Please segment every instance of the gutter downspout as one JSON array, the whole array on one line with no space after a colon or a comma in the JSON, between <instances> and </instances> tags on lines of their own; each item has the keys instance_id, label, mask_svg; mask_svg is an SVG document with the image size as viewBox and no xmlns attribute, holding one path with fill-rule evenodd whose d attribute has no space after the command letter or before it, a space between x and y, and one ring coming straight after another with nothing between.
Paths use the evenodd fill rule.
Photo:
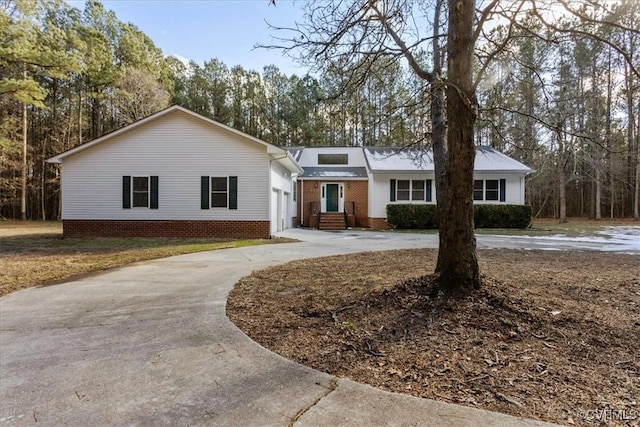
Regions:
<instances>
[{"instance_id":1,"label":"gutter downspout","mask_svg":"<svg viewBox=\"0 0 640 427\"><path fill-rule=\"evenodd\" d=\"M301 226L304 226L304 179L300 179L301 184L300 195L300 206L301 222Z\"/></svg>"}]
</instances>

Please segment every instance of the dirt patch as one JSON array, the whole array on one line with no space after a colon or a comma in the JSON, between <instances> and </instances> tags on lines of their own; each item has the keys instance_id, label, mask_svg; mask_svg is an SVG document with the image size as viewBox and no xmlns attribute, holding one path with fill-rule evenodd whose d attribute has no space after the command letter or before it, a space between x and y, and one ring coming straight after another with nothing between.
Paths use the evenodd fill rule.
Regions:
<instances>
[{"instance_id":1,"label":"dirt patch","mask_svg":"<svg viewBox=\"0 0 640 427\"><path fill-rule=\"evenodd\" d=\"M640 256L585 252L547 252L516 250L481 250L479 254L485 285L481 290L462 300L450 301L429 297L436 250L401 250L298 261L256 272L240 281L231 292L226 309L231 320L256 341L283 356L322 371L392 391L526 417L572 425L640 425Z\"/></svg>"}]
</instances>

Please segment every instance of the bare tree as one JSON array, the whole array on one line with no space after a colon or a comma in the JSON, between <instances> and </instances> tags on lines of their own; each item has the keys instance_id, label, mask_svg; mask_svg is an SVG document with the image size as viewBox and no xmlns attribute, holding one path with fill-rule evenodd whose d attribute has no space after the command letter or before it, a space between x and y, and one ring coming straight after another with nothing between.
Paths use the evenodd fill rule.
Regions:
<instances>
[{"instance_id":1,"label":"bare tree","mask_svg":"<svg viewBox=\"0 0 640 427\"><path fill-rule=\"evenodd\" d=\"M169 93L155 78L144 71L136 68L126 67L123 72L121 77L116 81L117 90L113 100L113 104L118 121L122 125L126 125L140 119L150 115L168 106L169 102Z\"/></svg>"},{"instance_id":2,"label":"bare tree","mask_svg":"<svg viewBox=\"0 0 640 427\"><path fill-rule=\"evenodd\" d=\"M475 143L474 132L478 109L476 95L477 82L473 75L475 46L483 25L498 2L492 1L477 15L475 1L435 0L434 4L420 4L405 0L380 1L365 0L354 2L313 2L307 4L305 22L297 24L294 28L279 28L291 32L288 37L278 38L279 43L265 47L280 48L313 66L340 70L342 78L340 90L365 83L376 62L403 59L415 75L424 81L431 95L431 133L428 138L433 146L436 172L436 190L439 214L439 252L436 270L440 290L449 294L467 293L480 285L473 220L473 174L475 155ZM447 13L446 25L441 23L441 16ZM443 62L445 58L447 64L445 77ZM424 28L432 30L423 36Z\"/></svg>"},{"instance_id":3,"label":"bare tree","mask_svg":"<svg viewBox=\"0 0 640 427\"><path fill-rule=\"evenodd\" d=\"M339 91L365 83L376 63L403 59L407 67L424 82L431 95L431 121L430 138L435 156L440 236L437 270L439 289L447 293L466 293L480 285L473 220L473 170L475 155L475 125L478 114L477 88L493 61L510 48L516 38L531 37L553 44L563 37L576 36L587 37L610 47L626 59L629 66L633 68L632 56L622 47L598 33L591 33L558 24L557 15L576 17L594 25L605 25L624 30L615 20L597 19L592 16L611 16L607 5L592 1L578 2L527 0L508 2L463 0L448 0L445 5L441 0L421 2L410 0L373 0L305 2L305 20L290 28L272 27L278 31L273 43L262 47L279 49L317 70L330 70L342 78ZM562 145L567 137L564 127L557 123L548 129L556 133L558 143ZM502 26L504 31L491 31L487 26L491 20L491 27ZM597 14L584 13L590 8L599 10ZM446 22L442 23L439 16L447 12ZM560 190L564 193L564 182L560 182ZM544 28L544 33L532 28Z\"/></svg>"}]
</instances>

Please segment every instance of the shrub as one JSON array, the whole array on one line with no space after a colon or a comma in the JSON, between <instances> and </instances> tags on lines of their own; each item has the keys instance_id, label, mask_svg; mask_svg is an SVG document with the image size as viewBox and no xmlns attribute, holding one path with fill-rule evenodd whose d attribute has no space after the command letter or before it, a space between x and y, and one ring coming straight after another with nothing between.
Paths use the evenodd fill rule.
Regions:
<instances>
[{"instance_id":1,"label":"shrub","mask_svg":"<svg viewBox=\"0 0 640 427\"><path fill-rule=\"evenodd\" d=\"M530 224L532 211L530 206L526 205L495 205L484 204L480 205L474 205L474 222L476 228L527 228ZM436 205L428 204L389 204L387 207L387 222L396 228L401 229L438 229L437 209Z\"/></svg>"},{"instance_id":2,"label":"shrub","mask_svg":"<svg viewBox=\"0 0 640 427\"><path fill-rule=\"evenodd\" d=\"M437 210L436 205L430 204L389 204L387 207L387 222L396 228L403 229L438 229Z\"/></svg>"},{"instance_id":3,"label":"shrub","mask_svg":"<svg viewBox=\"0 0 640 427\"><path fill-rule=\"evenodd\" d=\"M532 210L530 205L482 205L474 205L474 220L476 228L525 228L529 226L531 222Z\"/></svg>"}]
</instances>

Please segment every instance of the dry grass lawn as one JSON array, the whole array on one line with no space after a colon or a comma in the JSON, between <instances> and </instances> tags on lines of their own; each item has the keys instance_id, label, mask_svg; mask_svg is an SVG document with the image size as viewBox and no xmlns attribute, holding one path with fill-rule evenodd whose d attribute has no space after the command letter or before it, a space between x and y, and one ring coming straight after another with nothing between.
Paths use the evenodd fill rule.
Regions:
<instances>
[{"instance_id":1,"label":"dry grass lawn","mask_svg":"<svg viewBox=\"0 0 640 427\"><path fill-rule=\"evenodd\" d=\"M284 242L286 239L266 240L235 240L189 239L137 238L62 238L62 226L60 222L38 222L0 221L0 296L24 288L55 283L85 274L121 266L135 262L195 252L276 242Z\"/></svg>"}]
</instances>

